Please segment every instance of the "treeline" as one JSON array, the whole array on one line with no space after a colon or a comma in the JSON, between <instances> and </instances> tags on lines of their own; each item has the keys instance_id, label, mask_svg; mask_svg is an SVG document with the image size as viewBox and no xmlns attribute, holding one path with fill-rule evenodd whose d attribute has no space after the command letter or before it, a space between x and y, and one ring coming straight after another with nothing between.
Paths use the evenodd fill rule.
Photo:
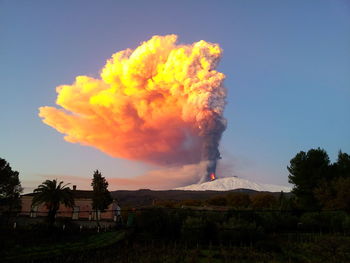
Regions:
<instances>
[{"instance_id":1,"label":"treeline","mask_svg":"<svg viewBox=\"0 0 350 263\"><path fill-rule=\"evenodd\" d=\"M297 206L302 209L336 209L350 211L350 155L339 151L337 161L332 164L327 153L324 149L316 148L318 149L311 149L307 152L300 151L290 162L290 165L287 167L289 172L289 182L294 185L292 192L295 196Z\"/></svg>"},{"instance_id":2,"label":"treeline","mask_svg":"<svg viewBox=\"0 0 350 263\"><path fill-rule=\"evenodd\" d=\"M294 197L289 194L283 193L269 193L259 192L255 193L233 192L229 192L229 193L217 195L204 200L183 200L179 201L169 200L163 200L157 201L153 204L158 207L175 208L195 208L199 209L226 210L233 208L239 210L250 210L255 209L259 210L263 209L274 210L291 210L296 208L296 202Z\"/></svg>"},{"instance_id":3,"label":"treeline","mask_svg":"<svg viewBox=\"0 0 350 263\"><path fill-rule=\"evenodd\" d=\"M238 211L233 209L226 211L210 211L187 209L178 209L155 208L136 211L135 216L135 221L133 225L138 236L144 239L183 240L195 244L196 242L204 244L230 244L234 245L245 244L247 245L262 241L266 242L271 236L292 233L321 235L320 233L326 234L326 233L346 235L350 234L350 215L345 212L341 211L304 212L300 213L296 211L260 211L252 210Z\"/></svg>"}]
</instances>

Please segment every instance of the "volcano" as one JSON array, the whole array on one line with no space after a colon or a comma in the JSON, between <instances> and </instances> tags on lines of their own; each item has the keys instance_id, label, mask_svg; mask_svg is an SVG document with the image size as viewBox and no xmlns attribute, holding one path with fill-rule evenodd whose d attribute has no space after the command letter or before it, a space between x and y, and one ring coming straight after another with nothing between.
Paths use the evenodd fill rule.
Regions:
<instances>
[{"instance_id":1,"label":"volcano","mask_svg":"<svg viewBox=\"0 0 350 263\"><path fill-rule=\"evenodd\" d=\"M226 191L238 189L248 189L257 191L278 192L289 192L293 189L291 187L278 185L266 184L257 183L249 180L234 176L232 177L220 178L207 182L185 186L174 189L177 190L202 191L210 190L213 191Z\"/></svg>"}]
</instances>

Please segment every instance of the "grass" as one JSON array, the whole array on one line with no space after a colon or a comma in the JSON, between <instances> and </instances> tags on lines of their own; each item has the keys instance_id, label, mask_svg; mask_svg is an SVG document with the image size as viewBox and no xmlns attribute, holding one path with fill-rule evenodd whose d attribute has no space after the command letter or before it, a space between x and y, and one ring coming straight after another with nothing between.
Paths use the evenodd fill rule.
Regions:
<instances>
[{"instance_id":1,"label":"grass","mask_svg":"<svg viewBox=\"0 0 350 263\"><path fill-rule=\"evenodd\" d=\"M1 262L49 262L53 263L64 262L104 263L129 262L189 263L193 262L204 263L235 262L239 263L260 262L283 263L287 262L300 263L341 263L350 262L350 237L336 234L275 234L262 241L249 245L211 244L190 244L183 240L167 240L147 238L138 239L136 233L131 234L126 232L113 232L91 233L87 235L82 235L77 239L64 242L57 241L50 245L23 245L13 249L3 257Z\"/></svg>"},{"instance_id":2,"label":"grass","mask_svg":"<svg viewBox=\"0 0 350 263\"><path fill-rule=\"evenodd\" d=\"M120 231L118 232L105 232L101 233L93 234L82 240L73 242L63 242L47 245L34 246L24 247L19 246L15 247L4 255L4 259L11 262L12 261L27 260L31 259L32 260L40 258L50 258L65 255L69 255L96 249L98 249L110 246L125 238L125 232Z\"/></svg>"}]
</instances>

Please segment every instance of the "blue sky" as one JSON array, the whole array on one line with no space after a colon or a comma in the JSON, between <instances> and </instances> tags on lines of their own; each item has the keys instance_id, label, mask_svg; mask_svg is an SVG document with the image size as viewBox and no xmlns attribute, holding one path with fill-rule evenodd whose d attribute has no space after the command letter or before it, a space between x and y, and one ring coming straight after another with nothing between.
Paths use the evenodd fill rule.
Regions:
<instances>
[{"instance_id":1,"label":"blue sky","mask_svg":"<svg viewBox=\"0 0 350 263\"><path fill-rule=\"evenodd\" d=\"M62 135L50 127L43 124L38 116L38 107L46 105L54 106L56 97L55 86L72 83L76 75L86 75L97 77L106 60L115 52L128 48L134 48L154 35L178 34L180 43L188 44L202 39L210 42L219 43L225 52L218 69L226 75L225 84L228 94L225 116L229 122L221 143L222 163L231 167L229 173L260 182L286 185L288 181L287 164L298 151L318 147L325 148L334 162L339 149L350 153L350 3L345 0L325 1L321 0L297 1L174 1L46 1L19 1L1 0L0 5L0 99L0 157L9 161L13 168L19 171L24 187L33 187L47 178L56 177L66 181L75 176L89 180L97 167L108 178L137 176L160 167L110 157L95 149L65 142ZM89 187L87 181L76 181L84 188ZM112 189L118 189L118 185L113 185Z\"/></svg>"}]
</instances>

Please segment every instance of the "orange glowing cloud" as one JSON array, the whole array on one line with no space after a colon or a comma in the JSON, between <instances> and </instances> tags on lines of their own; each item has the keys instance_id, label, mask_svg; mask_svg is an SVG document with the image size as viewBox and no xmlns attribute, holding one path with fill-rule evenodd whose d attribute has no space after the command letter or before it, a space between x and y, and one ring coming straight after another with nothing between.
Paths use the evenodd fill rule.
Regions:
<instances>
[{"instance_id":1,"label":"orange glowing cloud","mask_svg":"<svg viewBox=\"0 0 350 263\"><path fill-rule=\"evenodd\" d=\"M107 62L100 74L100 79L84 76L77 76L73 84L58 86L56 90L58 94L56 102L61 108L45 106L39 108L39 115L45 123L65 135L65 141L94 147L112 156L134 160L138 160L163 165L196 163L203 159L203 151L212 145L217 148L218 142L205 146L208 135L214 129L218 122L212 119L219 119L220 126L219 139L226 126L225 120L222 116L224 110L226 91L222 85L225 75L219 72L215 68L222 54L219 45L206 42L202 40L190 45L177 45L177 35L154 36L149 40L141 44L134 50L128 49L115 53Z\"/></svg>"}]
</instances>

